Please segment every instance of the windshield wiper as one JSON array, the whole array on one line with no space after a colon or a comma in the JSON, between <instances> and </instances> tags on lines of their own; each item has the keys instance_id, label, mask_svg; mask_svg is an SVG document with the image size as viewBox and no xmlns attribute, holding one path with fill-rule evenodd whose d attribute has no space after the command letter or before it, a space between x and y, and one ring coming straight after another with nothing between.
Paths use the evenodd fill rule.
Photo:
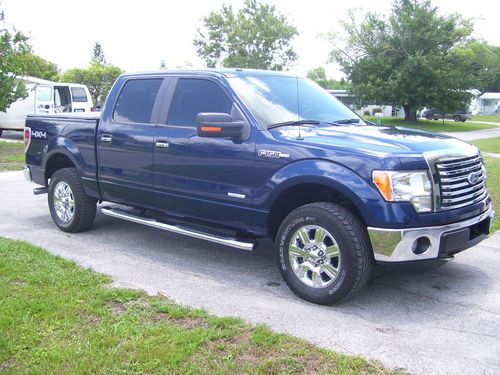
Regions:
<instances>
[{"instance_id":1,"label":"windshield wiper","mask_svg":"<svg viewBox=\"0 0 500 375\"><path fill-rule=\"evenodd\" d=\"M284 126L296 126L310 124L315 125L319 125L321 121L313 120L308 120L304 119L302 120L289 121L278 123L272 124L267 127L267 129L271 129Z\"/></svg>"},{"instance_id":2,"label":"windshield wiper","mask_svg":"<svg viewBox=\"0 0 500 375\"><path fill-rule=\"evenodd\" d=\"M361 121L360 120L359 118L348 118L350 119L346 119L336 120L331 123L336 124L343 124L341 125L348 124L357 124Z\"/></svg>"}]
</instances>

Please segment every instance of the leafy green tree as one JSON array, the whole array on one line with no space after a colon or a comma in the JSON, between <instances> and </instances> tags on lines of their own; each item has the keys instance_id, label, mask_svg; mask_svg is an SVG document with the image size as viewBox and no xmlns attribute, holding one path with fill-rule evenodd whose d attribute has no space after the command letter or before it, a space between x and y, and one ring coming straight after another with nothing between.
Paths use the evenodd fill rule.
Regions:
<instances>
[{"instance_id":1,"label":"leafy green tree","mask_svg":"<svg viewBox=\"0 0 500 375\"><path fill-rule=\"evenodd\" d=\"M71 82L85 84L88 88L96 106L102 106L115 80L123 71L118 67L113 65L107 64L102 47L99 42L96 42L93 48L92 56L89 67L84 69L80 68L75 68L67 70L61 74L60 79L61 82Z\"/></svg>"},{"instance_id":2,"label":"leafy green tree","mask_svg":"<svg viewBox=\"0 0 500 375\"><path fill-rule=\"evenodd\" d=\"M326 89L349 89L350 87L349 83L345 79L337 80L327 77L325 69L322 67L317 67L312 69L307 72L307 77L315 82L322 87Z\"/></svg>"},{"instance_id":3,"label":"leafy green tree","mask_svg":"<svg viewBox=\"0 0 500 375\"><path fill-rule=\"evenodd\" d=\"M61 75L60 80L63 82L71 82L85 84L88 88L96 106L102 106L116 78L123 72L119 67L111 65L106 65L95 62L90 65L87 69L76 68L67 70Z\"/></svg>"},{"instance_id":4,"label":"leafy green tree","mask_svg":"<svg viewBox=\"0 0 500 375\"><path fill-rule=\"evenodd\" d=\"M219 11L213 11L207 16L203 18L203 26L199 29L193 42L199 56L205 60L208 67L233 67L282 70L295 60L297 56L290 44L292 40L298 33L296 27L290 24L284 15L276 11L275 6L261 3L256 0L245 0L243 8L235 13L231 5L223 4Z\"/></svg>"},{"instance_id":5,"label":"leafy green tree","mask_svg":"<svg viewBox=\"0 0 500 375\"><path fill-rule=\"evenodd\" d=\"M25 66L21 63L21 58L30 52L30 47L28 44L28 38L21 31L13 31L8 28L5 22L4 12L0 9L0 111L4 111L15 101L26 97L27 93L24 83L16 78L26 75Z\"/></svg>"},{"instance_id":6,"label":"leafy green tree","mask_svg":"<svg viewBox=\"0 0 500 375\"><path fill-rule=\"evenodd\" d=\"M20 61L23 66L25 73L25 75L35 77L52 81L58 81L59 71L57 65L42 58L32 53L28 53L20 56Z\"/></svg>"},{"instance_id":7,"label":"leafy green tree","mask_svg":"<svg viewBox=\"0 0 500 375\"><path fill-rule=\"evenodd\" d=\"M473 78L473 88L479 89L482 92L491 91L496 92L500 92L500 46L492 46L485 42L475 40L460 49L456 52L460 57L464 59L466 66L467 74Z\"/></svg>"},{"instance_id":8,"label":"leafy green tree","mask_svg":"<svg viewBox=\"0 0 500 375\"><path fill-rule=\"evenodd\" d=\"M95 63L99 63L105 65L107 64L103 48L100 42L95 42L93 49L92 55L91 62Z\"/></svg>"},{"instance_id":9,"label":"leafy green tree","mask_svg":"<svg viewBox=\"0 0 500 375\"><path fill-rule=\"evenodd\" d=\"M458 51L469 42L473 27L471 22L456 14L442 16L428 0L395 0L389 17L368 13L360 23L356 19L354 12L350 13L349 20L343 23L347 35L343 40L337 36L330 34L330 39L334 47L330 58L339 63L352 85L352 91L357 98L364 102L375 101L379 104L393 104L404 108L406 121L416 121L416 110L425 106L448 110L456 109L463 106L470 95L466 90L472 87L470 75L466 74L466 65L464 59L460 57Z\"/></svg>"}]
</instances>

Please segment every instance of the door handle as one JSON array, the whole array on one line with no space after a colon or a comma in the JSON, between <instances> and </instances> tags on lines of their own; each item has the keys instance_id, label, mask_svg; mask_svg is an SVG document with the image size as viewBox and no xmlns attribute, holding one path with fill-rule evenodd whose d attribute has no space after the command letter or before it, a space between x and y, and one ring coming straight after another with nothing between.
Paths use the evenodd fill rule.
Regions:
<instances>
[{"instance_id":1,"label":"door handle","mask_svg":"<svg viewBox=\"0 0 500 375\"><path fill-rule=\"evenodd\" d=\"M157 148L161 148L165 149L169 148L169 142L165 141L157 141L155 144Z\"/></svg>"},{"instance_id":2,"label":"door handle","mask_svg":"<svg viewBox=\"0 0 500 375\"><path fill-rule=\"evenodd\" d=\"M107 135L102 135L101 138L101 142L105 142L108 143L112 141L112 137L113 136L105 134Z\"/></svg>"}]
</instances>

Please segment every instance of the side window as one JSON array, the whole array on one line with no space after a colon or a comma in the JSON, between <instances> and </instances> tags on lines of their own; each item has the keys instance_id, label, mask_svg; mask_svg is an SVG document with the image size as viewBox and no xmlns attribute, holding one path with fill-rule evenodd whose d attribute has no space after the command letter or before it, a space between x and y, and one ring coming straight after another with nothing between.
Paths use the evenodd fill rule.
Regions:
<instances>
[{"instance_id":1,"label":"side window","mask_svg":"<svg viewBox=\"0 0 500 375\"><path fill-rule=\"evenodd\" d=\"M200 79L179 79L169 112L168 117L168 125L196 125L196 118L198 113L203 112L208 112L231 113L232 101L226 94L221 87L212 81Z\"/></svg>"},{"instance_id":2,"label":"side window","mask_svg":"<svg viewBox=\"0 0 500 375\"><path fill-rule=\"evenodd\" d=\"M71 90L72 95L74 103L75 102L87 102L87 96L85 91L84 88L80 87L72 87Z\"/></svg>"},{"instance_id":3,"label":"side window","mask_svg":"<svg viewBox=\"0 0 500 375\"><path fill-rule=\"evenodd\" d=\"M117 122L138 123L151 123L151 118L154 104L160 87L162 83L162 79L134 79L126 82L120 94L115 107L113 115L113 119Z\"/></svg>"}]
</instances>

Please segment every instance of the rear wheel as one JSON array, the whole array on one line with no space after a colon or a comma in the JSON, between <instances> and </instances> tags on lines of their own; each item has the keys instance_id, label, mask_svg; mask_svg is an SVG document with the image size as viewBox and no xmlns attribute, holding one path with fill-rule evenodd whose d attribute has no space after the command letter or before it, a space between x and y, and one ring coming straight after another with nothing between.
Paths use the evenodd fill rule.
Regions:
<instances>
[{"instance_id":1,"label":"rear wheel","mask_svg":"<svg viewBox=\"0 0 500 375\"><path fill-rule=\"evenodd\" d=\"M364 287L370 277L373 259L366 230L354 214L342 206L327 202L320 202L306 205L298 208L290 213L285 219L279 229L276 241L276 250L280 271L286 283L297 295L306 300L320 304L331 304L351 297Z\"/></svg>"},{"instance_id":2,"label":"rear wheel","mask_svg":"<svg viewBox=\"0 0 500 375\"><path fill-rule=\"evenodd\" d=\"M457 115L455 116L454 117L454 121L456 122L460 122L461 120L461 116Z\"/></svg>"},{"instance_id":3,"label":"rear wheel","mask_svg":"<svg viewBox=\"0 0 500 375\"><path fill-rule=\"evenodd\" d=\"M66 232L79 232L87 230L93 223L96 213L96 200L86 195L84 189L80 176L75 168L66 168L58 170L54 173L50 181L48 195L48 199L49 209L53 220L60 229Z\"/></svg>"}]
</instances>

